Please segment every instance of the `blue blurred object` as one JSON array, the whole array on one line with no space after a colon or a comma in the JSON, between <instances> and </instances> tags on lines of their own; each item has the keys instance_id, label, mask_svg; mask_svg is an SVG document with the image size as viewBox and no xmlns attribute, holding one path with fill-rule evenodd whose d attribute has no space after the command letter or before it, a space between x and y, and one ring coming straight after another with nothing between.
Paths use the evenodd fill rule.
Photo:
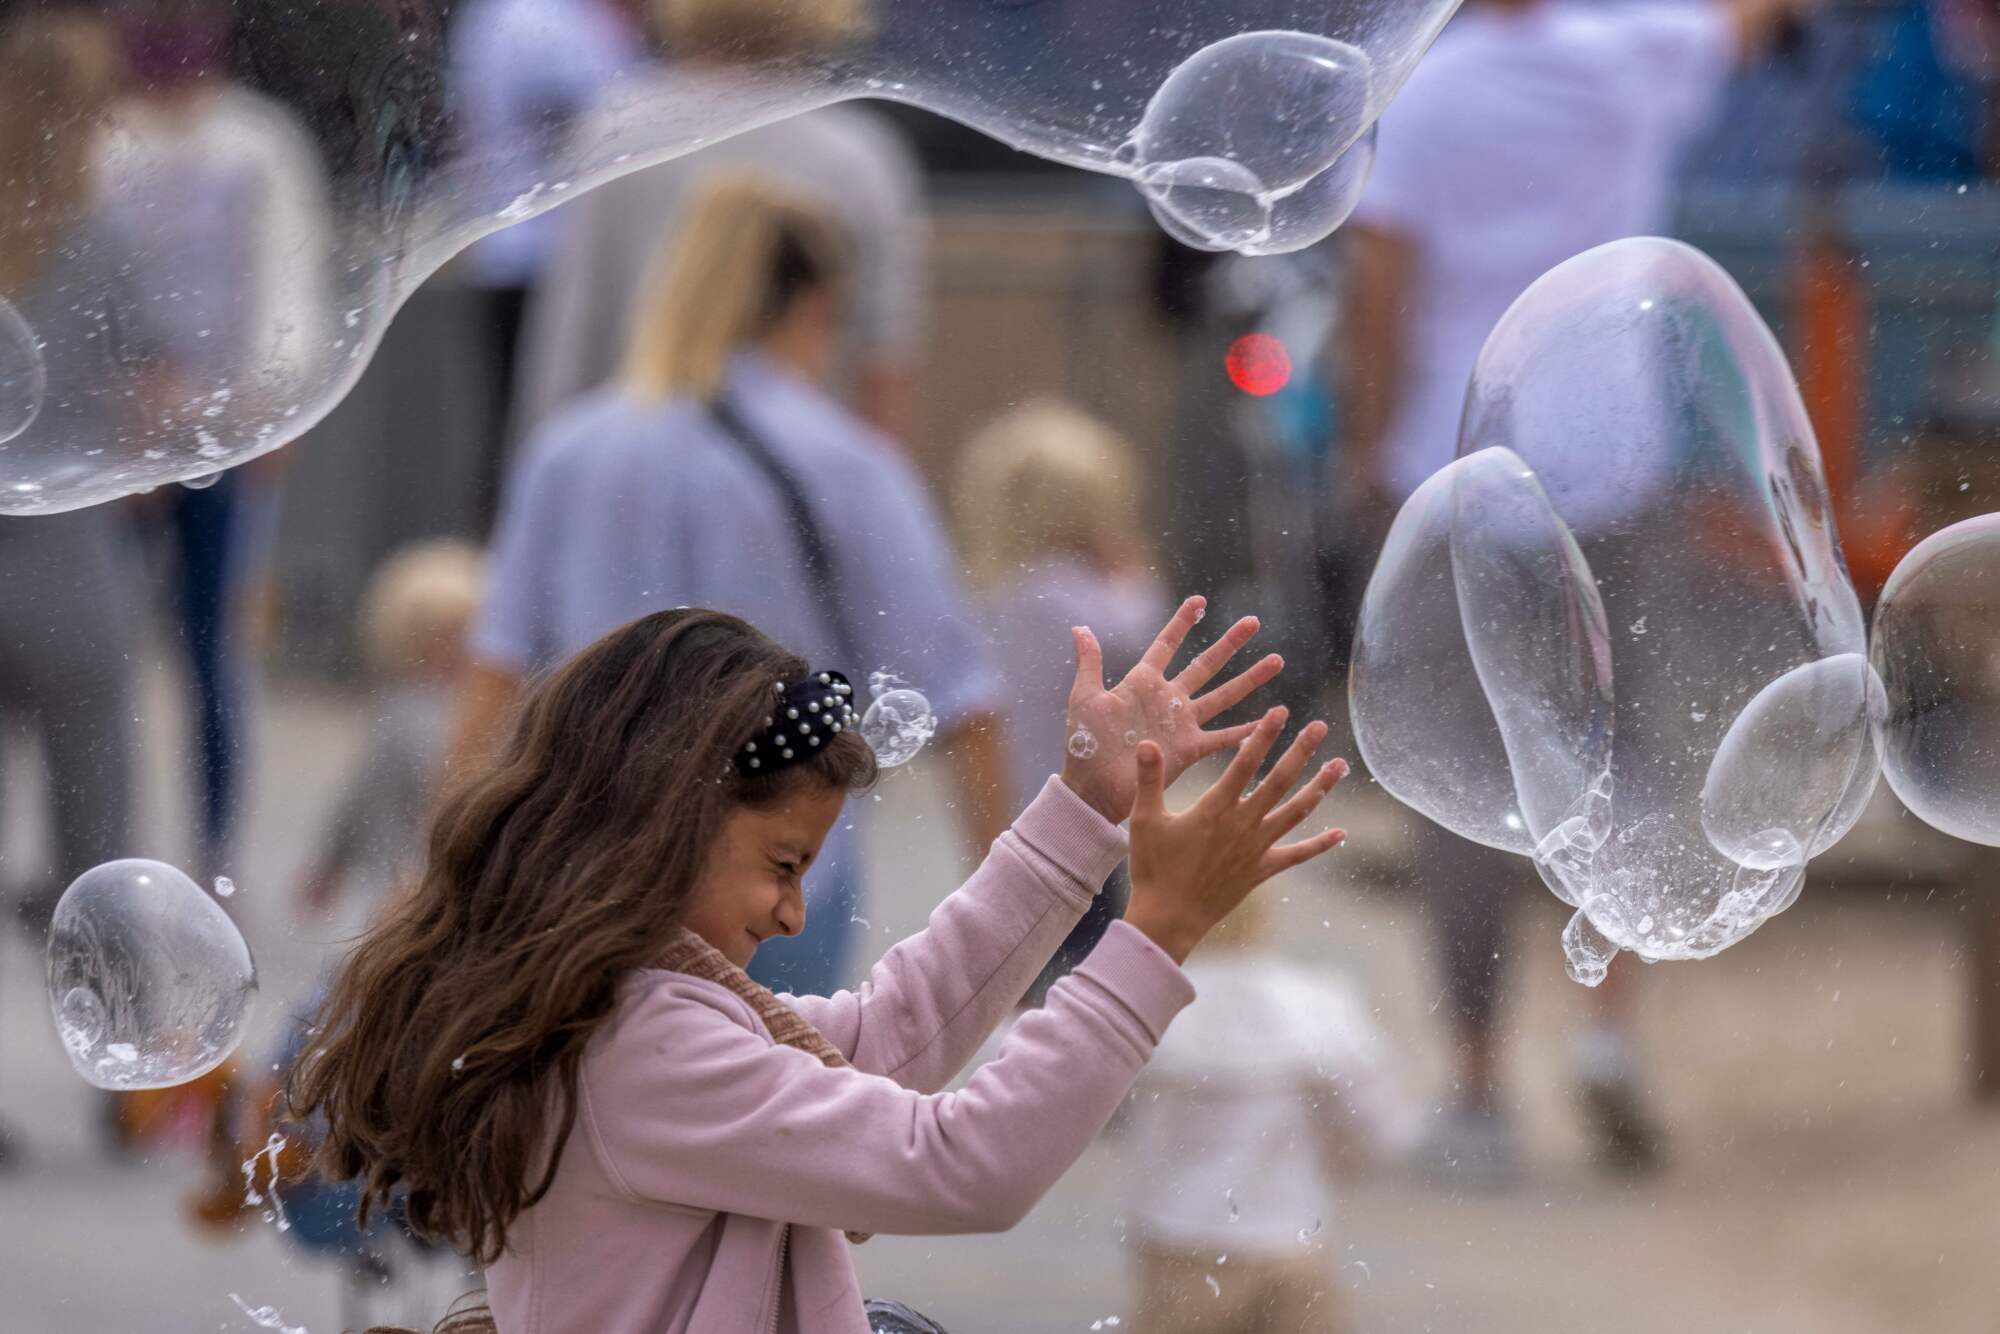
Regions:
<instances>
[{"instance_id":1,"label":"blue blurred object","mask_svg":"<svg viewBox=\"0 0 2000 1334\"><path fill-rule=\"evenodd\" d=\"M1909 0L1894 23L1887 46L1859 72L1852 91L1849 114L1873 138L1889 176L1915 180L1959 181L1979 179L1983 174L1983 142L1989 117L1990 88L1942 62L1937 52L1938 29L1932 9L1924 0Z\"/></svg>"}]
</instances>

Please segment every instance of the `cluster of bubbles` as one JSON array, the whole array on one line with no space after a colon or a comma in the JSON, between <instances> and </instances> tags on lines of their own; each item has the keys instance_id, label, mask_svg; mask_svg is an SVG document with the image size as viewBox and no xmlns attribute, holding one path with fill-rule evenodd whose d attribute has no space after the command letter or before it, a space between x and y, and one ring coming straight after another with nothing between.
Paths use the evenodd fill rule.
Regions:
<instances>
[{"instance_id":1,"label":"cluster of bubbles","mask_svg":"<svg viewBox=\"0 0 2000 1334\"><path fill-rule=\"evenodd\" d=\"M871 702L864 714L860 726L861 733L875 753L878 766L885 769L899 767L916 758L936 732L937 723L928 699L886 670L870 673L869 686Z\"/></svg>"},{"instance_id":2,"label":"cluster of bubbles","mask_svg":"<svg viewBox=\"0 0 2000 1334\"><path fill-rule=\"evenodd\" d=\"M1952 834L2000 845L2000 591L2000 515L1959 524L1917 547L1888 581L1871 638L1841 555L1814 436L1781 350L1740 289L1704 254L1676 242L1640 237L1600 247L1557 266L1527 290L1494 328L1474 369L1456 459L1415 491L1398 515L1364 596L1349 691L1358 744L1375 777L1402 801L1461 836L1530 858L1551 891L1576 910L1562 937L1571 976L1594 986L1620 949L1650 960L1709 958L1796 901L1807 863L1852 828L1883 772L1911 811Z\"/></svg>"},{"instance_id":3,"label":"cluster of bubbles","mask_svg":"<svg viewBox=\"0 0 2000 1334\"><path fill-rule=\"evenodd\" d=\"M846 99L881 98L925 107L1042 157L1132 181L1165 227L1193 246L1262 254L1298 249L1326 237L1350 212L1369 169L1374 123L1458 0L1157 0L1138 7L1045 0L831 0L757 7L759 29L736 20L715 50L684 34L610 84L587 115L521 132L520 142L473 149L454 121L444 0L400 4L299 6L243 28L234 68L271 100L276 131L317 148L327 176L316 205L260 222L264 235L225 266L189 267L188 224L200 191L170 164L120 149L113 109L43 98L24 114L47 122L8 127L17 142L42 144L43 189L20 189L0 213L0 247L28 256L0 280L0 514L66 510L173 482L192 484L298 437L331 410L361 374L396 309L429 275L479 237L530 218L608 180L778 120ZM0 25L0 77L26 77L38 58L26 25ZM199 337L159 336L198 323Z\"/></svg>"},{"instance_id":4,"label":"cluster of bubbles","mask_svg":"<svg viewBox=\"0 0 2000 1334\"><path fill-rule=\"evenodd\" d=\"M199 1077L224 1061L239 1044L257 986L254 962L239 930L219 905L177 868L151 860L129 859L105 863L82 874L67 889L55 908L46 954L48 996L58 1034L78 1074L97 1087L120 1090L168 1087Z\"/></svg>"}]
</instances>

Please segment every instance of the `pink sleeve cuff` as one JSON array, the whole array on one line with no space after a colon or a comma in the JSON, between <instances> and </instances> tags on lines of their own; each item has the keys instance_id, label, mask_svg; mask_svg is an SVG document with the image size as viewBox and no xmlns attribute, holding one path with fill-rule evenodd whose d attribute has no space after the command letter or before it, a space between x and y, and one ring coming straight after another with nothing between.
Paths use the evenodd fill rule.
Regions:
<instances>
[{"instance_id":1,"label":"pink sleeve cuff","mask_svg":"<svg viewBox=\"0 0 2000 1334\"><path fill-rule=\"evenodd\" d=\"M1012 826L1012 832L1041 857L1082 886L1086 896L1094 896L1118 864L1128 855L1127 835L1121 827L1111 823L1053 774L1033 801Z\"/></svg>"},{"instance_id":2,"label":"pink sleeve cuff","mask_svg":"<svg viewBox=\"0 0 2000 1334\"><path fill-rule=\"evenodd\" d=\"M1174 1017L1196 998L1195 988L1180 967L1147 936L1123 920L1113 921L1102 939L1075 972L1090 979L1121 1002L1143 1026L1156 1045Z\"/></svg>"}]
</instances>

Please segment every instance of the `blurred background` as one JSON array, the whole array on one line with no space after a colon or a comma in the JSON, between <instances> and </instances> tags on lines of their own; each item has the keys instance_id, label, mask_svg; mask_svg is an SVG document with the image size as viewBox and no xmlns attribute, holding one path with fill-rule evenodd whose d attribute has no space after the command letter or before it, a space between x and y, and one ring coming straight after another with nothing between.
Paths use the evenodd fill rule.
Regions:
<instances>
[{"instance_id":1,"label":"blurred background","mask_svg":"<svg viewBox=\"0 0 2000 1334\"><path fill-rule=\"evenodd\" d=\"M0 1329L46 1331L356 1328L372 1318L425 1322L474 1281L393 1236L331 1241L224 1198L244 1126L216 1121L226 1090L116 1101L77 1080L46 1017L39 944L51 895L79 870L62 811L82 786L120 783L130 811L115 855L150 855L236 884L229 906L257 954L262 995L233 1077L253 1089L324 968L365 921L399 854L356 808L355 784L388 765L381 730L410 726L399 700L477 616L476 556L495 533L516 467L618 363L625 299L700 176L670 163L493 236L449 263L409 299L346 401L302 439L200 491L164 490L112 506L119 603L5 604L9 640L54 643L43 622L116 622L78 653L122 678L83 702L0 671L0 897ZM1347 849L1271 888L1255 949L1297 970L1301 1002L1350 1019L1386 1092L1371 1162L1330 1174L1324 1216L1283 1229L1319 1273L1330 1330L1439 1331L1990 1331L2000 1327L1991 1256L2000 1228L2000 862L1907 816L1884 786L1855 832L1815 863L1798 906L1713 962L1623 970L1610 1005L1562 977L1559 904L1532 883L1503 898L1470 963L1416 818L1357 774L1336 797ZM816 114L820 139L770 136L722 161L810 191L819 156L866 183L868 199L828 201L853 269L828 392L897 451L884 493L915 477L942 538L964 553L953 594L996 643L1019 591L991 574L1042 558L999 503L1009 485L1110 534L1100 545L1040 534L1098 582L1068 606L1141 623L1164 595L1200 590L1225 617L1255 611L1290 664L1287 700L1343 727L1346 638L1396 487L1365 469L1374 353L1415 289L1379 290L1385 255L1415 266L1439 237L1365 194L1355 223L1309 251L1261 260L1197 253L1165 237L1127 183L1052 165L910 107L868 103ZM1954 519L2000 508L2000 11L1985 0L1735 6L1717 58L1679 84L1634 46L1597 73L1591 97L1690 100L1684 136L1659 146L1666 228L1715 257L1746 290L1787 351L1818 434L1850 569L1865 603L1913 543ZM186 264L246 263L260 224L224 202L246 191L266 208L335 209L340 146L314 140L316 89L269 86L256 58L285 4L36 7L13 0L0 23L61 19L122 116L127 207L162 177L132 159L183 153L216 178L142 206L189 216ZM1211 1323L1185 1301L1170 1326L1140 1309L1142 1181L1184 1167L1136 1104L1020 1228L1001 1238L875 1240L857 1253L867 1292L916 1304L956 1331L1279 1328ZM462 0L438 32L441 99L465 143L525 116L544 127L587 124L589 91L641 59L640 15L617 0ZM848 982L955 884L969 863L965 775L979 746L962 740L887 776L867 826L837 972ZM1060 759L1060 720L1029 715L1030 676L1068 670L1061 633L960 709L1024 772ZM1177 1260L1196 1295L1233 1303L1232 1200ZM131 719L116 766L58 759L75 708ZM1552 197L1600 188L1603 148L1542 153ZM1616 44L1591 37L1582 54L1512 71L1551 90ZM1378 170L1407 184L1416 131L1398 141L1399 102L1385 117ZM1561 0L1614 28L1636 9L1617 0ZM442 672L422 715L436 734L455 705ZM1536 7L1470 3L1457 27ZM1432 209L1485 207L1472 180Z\"/></svg>"}]
</instances>

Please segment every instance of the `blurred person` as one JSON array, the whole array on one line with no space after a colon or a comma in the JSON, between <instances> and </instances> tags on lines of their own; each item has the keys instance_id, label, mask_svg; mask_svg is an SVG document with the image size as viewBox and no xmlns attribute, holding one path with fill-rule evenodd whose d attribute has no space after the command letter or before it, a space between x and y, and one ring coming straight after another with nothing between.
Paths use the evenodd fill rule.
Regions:
<instances>
[{"instance_id":1,"label":"blurred person","mask_svg":"<svg viewBox=\"0 0 2000 1334\"><path fill-rule=\"evenodd\" d=\"M1762 53L1801 9L1801 0L1595 5L1576 0L1470 0L1420 63L1381 122L1373 175L1345 232L1349 255L1346 415L1333 463L1337 500L1352 527L1381 537L1397 505L1453 456L1468 382L1484 338L1514 299L1549 268L1591 247L1665 226L1671 172L1733 67ZM1431 1150L1436 1164L1463 1179L1504 1180L1518 1169L1514 1134L1496 1099L1496 1034L1505 916L1525 869L1520 860L1429 827L1421 831L1415 867L1444 971L1457 1054L1456 1103ZM1592 996L1596 1017L1575 1045L1575 1074L1598 1133L1600 1162L1616 1170L1645 1171L1658 1157L1658 1133L1644 1107L1630 1027L1630 968L1621 964Z\"/></svg>"},{"instance_id":2,"label":"blurred person","mask_svg":"<svg viewBox=\"0 0 2000 1334\"><path fill-rule=\"evenodd\" d=\"M476 0L453 18L449 36L451 84L460 151L481 180L524 191L557 180L560 150L573 127L605 89L643 54L636 0ZM485 294L497 393L483 483L489 493L497 491L505 454L503 442L528 291L547 264L561 219L545 212L476 241L466 257L471 279Z\"/></svg>"},{"instance_id":3,"label":"blurred person","mask_svg":"<svg viewBox=\"0 0 2000 1334\"><path fill-rule=\"evenodd\" d=\"M492 736L529 681L610 627L659 606L706 605L756 617L814 656L894 671L923 689L936 710L940 742L957 778L957 804L976 855L998 835L1008 783L996 677L953 574L957 562L916 476L892 444L829 397L822 385L839 356L854 271L841 229L814 206L757 177L718 179L691 200L687 220L667 238L635 309L622 376L557 413L534 436L510 478L494 548L488 597L476 628L454 755L467 756ZM835 831L809 885L814 924L805 938L776 942L759 956L758 976L798 991L829 990L839 981L860 891L857 841L850 820Z\"/></svg>"},{"instance_id":4,"label":"blurred person","mask_svg":"<svg viewBox=\"0 0 2000 1334\"><path fill-rule=\"evenodd\" d=\"M1185 967L1198 997L1165 1036L1131 1094L1129 1131L1141 1169L1129 1179L1121 1212L1137 1296L1131 1327L1146 1334L1338 1334L1351 1329L1327 1246L1339 1229L1335 1189L1341 1174L1372 1159L1397 1160L1422 1138L1424 1110L1406 1095L1371 1010L1346 979L1288 961L1273 950L1268 892L1250 897Z\"/></svg>"},{"instance_id":5,"label":"blurred person","mask_svg":"<svg viewBox=\"0 0 2000 1334\"><path fill-rule=\"evenodd\" d=\"M753 171L807 196L843 227L852 256L851 290L842 315L845 333L829 382L856 413L891 439L908 442L913 424L910 398L922 333L927 227L916 158L891 120L865 106L839 103L759 126L696 152L603 184L561 208L554 250L529 303L515 416L517 431L532 431L560 406L616 374L625 331L652 254L688 217L687 200L718 174ZM672 63L642 70L576 128L585 143L610 138L645 113L649 97L669 106L684 102L690 82L712 80L720 97L755 81L750 62L825 49L851 35L861 22L859 5L848 0L796 5L763 0L651 0L649 19Z\"/></svg>"},{"instance_id":6,"label":"blurred person","mask_svg":"<svg viewBox=\"0 0 2000 1334\"><path fill-rule=\"evenodd\" d=\"M1011 801L1022 808L1039 787L1033 775L1059 767L1067 745L1092 746L1118 738L1089 738L1074 744L1053 723L1063 715L1071 680L1065 665L1042 648L1072 626L1090 625L1115 668L1137 661L1168 609L1165 594L1152 572L1135 499L1143 488L1138 454L1105 424L1062 402L1042 399L1008 412L976 432L961 454L954 494L958 533L996 657L1015 777ZM1125 907L1129 884L1120 868L1032 986L1027 999L1038 1006L1056 980L1083 959Z\"/></svg>"},{"instance_id":7,"label":"blurred person","mask_svg":"<svg viewBox=\"0 0 2000 1334\"><path fill-rule=\"evenodd\" d=\"M841 674L792 652L737 617L697 607L648 613L589 644L537 684L493 762L461 775L437 817L424 877L345 960L287 1093L295 1112L327 1119L316 1165L332 1179L360 1181L366 1210L402 1203L412 1227L482 1264L500 1328L629 1331L762 1329L791 1334L863 1334L877 1327L859 1289L850 1246L872 1233L993 1233L1013 1227L1087 1148L1193 993L1179 966L1260 882L1338 847L1338 829L1290 839L1346 772L1342 762L1310 763L1328 729L1311 721L1277 754L1284 709L1239 726L1205 726L1276 675L1267 662L1219 679L1256 630L1246 617L1174 672L1205 602L1187 598L1129 675L1107 689L1099 645L1080 627L1067 637L1076 662L1065 725L1113 733L1168 716L1145 740L1065 760L968 879L872 969L867 985L830 996L774 995L744 971L771 938L793 936L811 920L801 882L850 796L877 778L877 757L852 725L852 689ZM1074 923L1126 847L1131 820L1132 908L961 1091L945 1089ZM1164 789L1196 762L1228 750L1229 764L1185 813L1168 813Z\"/></svg>"},{"instance_id":8,"label":"blurred person","mask_svg":"<svg viewBox=\"0 0 2000 1334\"><path fill-rule=\"evenodd\" d=\"M320 160L309 137L286 106L236 84L225 69L232 11L222 0L132 0L117 10L133 91L116 107L104 165L107 209L140 257L132 279L168 340L174 375L186 385L215 388L220 413L232 379L263 380L304 373L322 357L329 327L330 202ZM243 613L267 574L278 506L280 454L223 472L204 488L167 487L147 510L160 516L176 573L176 610L191 677L201 796L195 865L198 880L224 872L233 854L249 689L242 642Z\"/></svg>"},{"instance_id":9,"label":"blurred person","mask_svg":"<svg viewBox=\"0 0 2000 1334\"><path fill-rule=\"evenodd\" d=\"M454 713L455 691L467 664L467 637L483 593L483 561L478 549L461 542L445 540L416 544L389 557L371 583L362 611L362 636L375 685L373 726L365 756L349 777L297 893L300 911L316 914L331 910L343 888L358 887L370 903L380 900L421 867L423 829L441 776Z\"/></svg>"},{"instance_id":10,"label":"blurred person","mask_svg":"<svg viewBox=\"0 0 2000 1334\"><path fill-rule=\"evenodd\" d=\"M2000 6L1989 0L1907 0L1896 7L1887 43L1857 72L1848 98L1852 121L1870 137L1883 167L1892 178L1941 182L1979 181L2000 172Z\"/></svg>"},{"instance_id":11,"label":"blurred person","mask_svg":"<svg viewBox=\"0 0 2000 1334\"><path fill-rule=\"evenodd\" d=\"M0 177L10 184L0 195L0 293L34 332L50 386L34 428L52 438L114 446L144 413L159 348L149 335L148 315L125 279L132 263L98 210L96 158L103 114L115 94L118 63L114 38L99 18L86 11L16 10L0 18ZM10 734L31 731L40 741L51 825L48 869L36 882L6 886L33 944L42 946L54 906L70 880L103 861L143 854L134 844L134 659L138 651L138 566L115 504L49 515L0 518L0 718ZM10 1137L0 1124L0 1164L10 1157ZM109 372L131 366L129 380Z\"/></svg>"}]
</instances>

